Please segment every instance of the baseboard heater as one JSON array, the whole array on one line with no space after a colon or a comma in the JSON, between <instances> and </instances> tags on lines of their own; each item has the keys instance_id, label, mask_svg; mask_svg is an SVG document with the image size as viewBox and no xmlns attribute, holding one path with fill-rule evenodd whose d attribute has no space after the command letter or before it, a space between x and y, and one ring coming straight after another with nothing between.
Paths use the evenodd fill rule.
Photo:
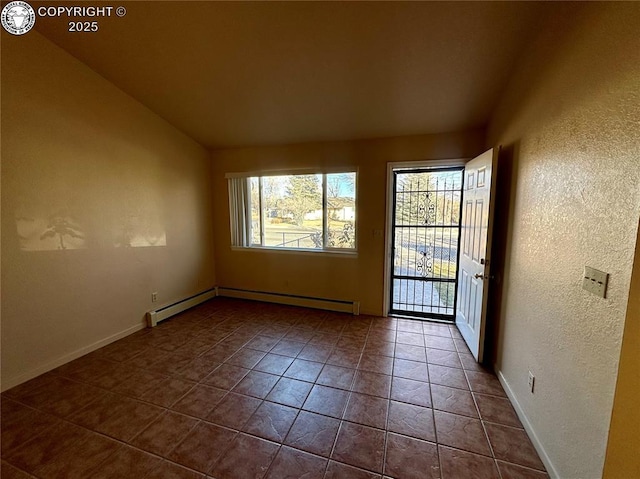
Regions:
<instances>
[{"instance_id":1,"label":"baseboard heater","mask_svg":"<svg viewBox=\"0 0 640 479\"><path fill-rule=\"evenodd\" d=\"M162 307L156 310L147 312L147 323L148 327L155 327L159 322L193 307L215 297L217 295L216 288L214 288L176 302Z\"/></svg>"},{"instance_id":2,"label":"baseboard heater","mask_svg":"<svg viewBox=\"0 0 640 479\"><path fill-rule=\"evenodd\" d=\"M350 313L354 315L359 315L360 311L360 301L351 301L335 300L277 293L263 292L222 287L218 287L217 292L218 296L267 302L318 309Z\"/></svg>"}]
</instances>

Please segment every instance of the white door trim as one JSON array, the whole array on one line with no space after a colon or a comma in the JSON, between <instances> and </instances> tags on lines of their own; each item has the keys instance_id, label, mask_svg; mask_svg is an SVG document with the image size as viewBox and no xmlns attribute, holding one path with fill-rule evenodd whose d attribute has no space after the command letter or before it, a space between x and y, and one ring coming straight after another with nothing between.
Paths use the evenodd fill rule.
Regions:
<instances>
[{"instance_id":1,"label":"white door trim","mask_svg":"<svg viewBox=\"0 0 640 479\"><path fill-rule=\"evenodd\" d=\"M384 263L383 300L383 316L387 317L389 312L390 302L390 283L392 247L391 242L392 237L393 215L393 171L398 169L452 167L463 166L471 159L444 159L440 160L424 160L400 162L387 162L386 209L385 234Z\"/></svg>"}]
</instances>

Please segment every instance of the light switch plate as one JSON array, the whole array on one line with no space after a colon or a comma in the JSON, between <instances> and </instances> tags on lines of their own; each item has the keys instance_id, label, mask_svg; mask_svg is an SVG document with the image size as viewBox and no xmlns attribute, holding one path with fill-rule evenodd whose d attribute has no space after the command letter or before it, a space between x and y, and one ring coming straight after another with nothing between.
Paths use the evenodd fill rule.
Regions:
<instances>
[{"instance_id":1,"label":"light switch plate","mask_svg":"<svg viewBox=\"0 0 640 479\"><path fill-rule=\"evenodd\" d=\"M605 299L609 275L609 274L587 266L585 266L584 269L582 288Z\"/></svg>"}]
</instances>

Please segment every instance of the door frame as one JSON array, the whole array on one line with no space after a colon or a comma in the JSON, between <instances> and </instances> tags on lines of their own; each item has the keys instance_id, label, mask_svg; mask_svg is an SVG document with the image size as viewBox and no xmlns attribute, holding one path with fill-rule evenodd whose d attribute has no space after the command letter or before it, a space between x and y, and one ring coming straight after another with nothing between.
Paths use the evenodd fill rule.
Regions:
<instances>
[{"instance_id":1,"label":"door frame","mask_svg":"<svg viewBox=\"0 0 640 479\"><path fill-rule=\"evenodd\" d=\"M383 317L389 316L390 302L390 295L391 283L390 279L392 266L391 261L393 254L393 247L392 243L393 231L392 232L393 225L394 187L393 174L394 170L401 169L437 168L446 167L457 167L464 166L471 158L465 159L422 160L401 162L388 162L387 167L386 190L387 188L386 201L385 240L383 295Z\"/></svg>"}]
</instances>

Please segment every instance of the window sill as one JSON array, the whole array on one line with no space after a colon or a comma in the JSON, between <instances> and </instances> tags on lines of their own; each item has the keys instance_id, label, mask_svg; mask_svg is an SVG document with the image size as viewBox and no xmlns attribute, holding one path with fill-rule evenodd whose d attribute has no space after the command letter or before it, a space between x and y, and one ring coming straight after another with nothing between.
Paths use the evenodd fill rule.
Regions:
<instances>
[{"instance_id":1,"label":"window sill","mask_svg":"<svg viewBox=\"0 0 640 479\"><path fill-rule=\"evenodd\" d=\"M291 254L321 257L341 257L354 259L358 257L358 252L353 250L345 251L329 249L325 249L321 250L313 249L282 248L257 246L247 247L231 246L232 251L252 252L273 253Z\"/></svg>"}]
</instances>

